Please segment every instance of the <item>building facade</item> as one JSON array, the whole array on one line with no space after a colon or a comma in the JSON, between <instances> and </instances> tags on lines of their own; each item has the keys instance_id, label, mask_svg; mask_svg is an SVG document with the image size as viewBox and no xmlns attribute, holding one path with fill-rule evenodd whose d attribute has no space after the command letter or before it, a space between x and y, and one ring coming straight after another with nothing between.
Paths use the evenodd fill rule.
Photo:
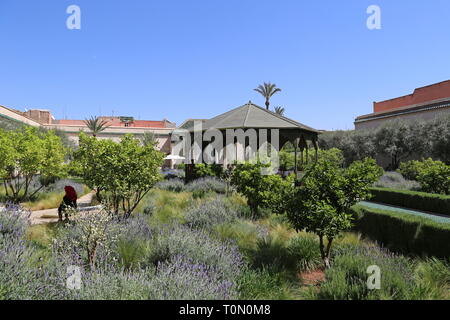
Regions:
<instances>
[{"instance_id":1,"label":"building facade","mask_svg":"<svg viewBox=\"0 0 450 320\"><path fill-rule=\"evenodd\" d=\"M100 117L106 124L107 128L96 136L100 139L111 139L115 141L119 141L121 137L127 134L132 134L139 138L147 132L153 133L157 141L159 150L167 154L171 154L171 140L170 136L172 132L176 127L176 124L165 119L161 121L140 120L136 120L132 117L106 117ZM56 120L49 110L39 110L35 109L22 112L18 110L0 106L0 117L13 121L36 127L43 127L49 129L56 129L65 132L69 138L77 145L80 132L85 132L89 134L89 130L84 120Z\"/></svg>"},{"instance_id":2,"label":"building facade","mask_svg":"<svg viewBox=\"0 0 450 320\"><path fill-rule=\"evenodd\" d=\"M388 121L400 119L403 120L431 120L437 117L441 117L446 115L450 115L450 80L415 89L413 93L408 95L379 102L374 102L373 107L373 113L360 116L355 119L355 130L368 129L376 129Z\"/></svg>"}]
</instances>

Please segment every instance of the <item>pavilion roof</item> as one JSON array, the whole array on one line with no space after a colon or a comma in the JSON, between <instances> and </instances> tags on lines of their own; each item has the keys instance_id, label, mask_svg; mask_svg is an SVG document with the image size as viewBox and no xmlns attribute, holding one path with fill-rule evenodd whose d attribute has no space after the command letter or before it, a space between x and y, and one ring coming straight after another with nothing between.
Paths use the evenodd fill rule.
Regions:
<instances>
[{"instance_id":1,"label":"pavilion roof","mask_svg":"<svg viewBox=\"0 0 450 320\"><path fill-rule=\"evenodd\" d=\"M318 130L312 128L303 124L256 105L251 102L244 105L217 116L203 122L203 130L207 130L213 128L221 130L241 128L245 129L254 128L256 129L261 128L296 129L300 129L311 132L318 133Z\"/></svg>"}]
</instances>

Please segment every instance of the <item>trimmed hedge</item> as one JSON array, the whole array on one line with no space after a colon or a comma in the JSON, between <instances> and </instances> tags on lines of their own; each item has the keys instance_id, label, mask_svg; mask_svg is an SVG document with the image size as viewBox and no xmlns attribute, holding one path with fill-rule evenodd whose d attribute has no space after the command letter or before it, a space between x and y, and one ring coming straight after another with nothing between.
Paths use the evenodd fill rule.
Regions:
<instances>
[{"instance_id":1,"label":"trimmed hedge","mask_svg":"<svg viewBox=\"0 0 450 320\"><path fill-rule=\"evenodd\" d=\"M418 210L432 212L450 216L450 196L413 191L402 190L383 188L371 188L370 190L373 196L371 201Z\"/></svg>"},{"instance_id":2,"label":"trimmed hedge","mask_svg":"<svg viewBox=\"0 0 450 320\"><path fill-rule=\"evenodd\" d=\"M373 240L377 241L389 249L399 252L408 253L424 256L433 256L447 259L450 255L450 224L440 223L421 217L398 212L381 210L365 207L361 205L355 205L351 210L356 219L354 229L369 237Z\"/></svg>"}]
</instances>

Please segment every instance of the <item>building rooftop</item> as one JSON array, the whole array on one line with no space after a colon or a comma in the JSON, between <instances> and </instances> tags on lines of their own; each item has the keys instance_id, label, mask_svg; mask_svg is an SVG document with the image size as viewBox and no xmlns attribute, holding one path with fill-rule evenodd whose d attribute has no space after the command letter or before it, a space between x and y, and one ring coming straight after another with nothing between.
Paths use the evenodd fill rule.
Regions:
<instances>
[{"instance_id":1,"label":"building rooftop","mask_svg":"<svg viewBox=\"0 0 450 320\"><path fill-rule=\"evenodd\" d=\"M383 101L379 102L374 102L374 113L398 109L400 108L413 106L445 98L450 97L450 80L449 80L418 88L416 88L412 94L407 95Z\"/></svg>"}]
</instances>

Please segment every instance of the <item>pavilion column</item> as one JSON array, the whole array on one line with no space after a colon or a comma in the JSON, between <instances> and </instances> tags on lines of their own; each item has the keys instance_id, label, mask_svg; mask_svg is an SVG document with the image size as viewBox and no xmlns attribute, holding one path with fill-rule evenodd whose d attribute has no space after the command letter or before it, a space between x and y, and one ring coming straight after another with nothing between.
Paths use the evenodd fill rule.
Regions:
<instances>
[{"instance_id":1,"label":"pavilion column","mask_svg":"<svg viewBox=\"0 0 450 320\"><path fill-rule=\"evenodd\" d=\"M302 171L304 167L304 147L302 146L300 146L300 167Z\"/></svg>"},{"instance_id":2,"label":"pavilion column","mask_svg":"<svg viewBox=\"0 0 450 320\"><path fill-rule=\"evenodd\" d=\"M309 152L308 148L309 150L307 143L306 145L306 149L305 147L306 153L306 165L308 165L309 161Z\"/></svg>"},{"instance_id":3,"label":"pavilion column","mask_svg":"<svg viewBox=\"0 0 450 320\"><path fill-rule=\"evenodd\" d=\"M317 140L313 140L313 144L315 151L315 161L317 164L318 158L318 142Z\"/></svg>"},{"instance_id":4,"label":"pavilion column","mask_svg":"<svg viewBox=\"0 0 450 320\"><path fill-rule=\"evenodd\" d=\"M295 139L293 143L294 143L294 172L296 177L297 177L298 171L297 154L298 149L299 145L299 139Z\"/></svg>"}]
</instances>

